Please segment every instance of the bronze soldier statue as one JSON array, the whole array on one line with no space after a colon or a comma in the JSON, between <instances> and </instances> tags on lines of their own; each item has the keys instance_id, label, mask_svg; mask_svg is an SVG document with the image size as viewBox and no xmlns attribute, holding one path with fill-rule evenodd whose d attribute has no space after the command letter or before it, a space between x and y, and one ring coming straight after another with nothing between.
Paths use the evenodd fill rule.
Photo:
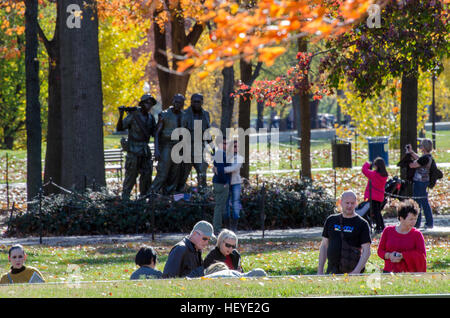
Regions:
<instances>
[{"instance_id":1,"label":"bronze soldier statue","mask_svg":"<svg viewBox=\"0 0 450 318\"><path fill-rule=\"evenodd\" d=\"M182 119L182 127L189 130L191 138L191 158L190 162L183 162L181 166L180 179L178 184L177 191L183 191L188 177L193 167L196 169L198 186L202 188L206 187L206 175L208 164L205 160L203 154L205 147L205 143L209 140L203 140L203 137L206 130L210 128L210 113L202 108L204 99L202 94L196 93L191 96L191 106L185 110ZM201 142L194 143L194 134L196 133L200 136L200 132L194 132L195 121L202 121L197 123L197 127L201 129Z\"/></svg>"},{"instance_id":2,"label":"bronze soldier statue","mask_svg":"<svg viewBox=\"0 0 450 318\"><path fill-rule=\"evenodd\" d=\"M146 94L141 97L139 104L140 107L119 107L119 119L117 123L117 131L122 131L128 128L128 138L122 138L121 142L123 150L127 151L125 166L125 176L123 184L122 199L129 200L131 191L136 182L138 175L140 175L139 181L140 187L140 195L143 196L147 194L150 189L152 181L152 171L153 167L152 154L148 145L150 136L154 136L156 125L154 117L150 112L151 109L157 102L155 98L148 94ZM128 111L128 115L123 119L124 111Z\"/></svg>"},{"instance_id":3,"label":"bronze soldier statue","mask_svg":"<svg viewBox=\"0 0 450 318\"><path fill-rule=\"evenodd\" d=\"M176 190L178 182L180 165L174 162L171 157L171 152L174 145L180 141L170 139L173 131L178 128L181 128L181 122L185 100L184 96L180 94L176 94L173 99L172 106L160 113L155 134L155 158L158 162L157 169L157 173L152 185L151 190L155 192L162 192L168 194Z\"/></svg>"}]
</instances>

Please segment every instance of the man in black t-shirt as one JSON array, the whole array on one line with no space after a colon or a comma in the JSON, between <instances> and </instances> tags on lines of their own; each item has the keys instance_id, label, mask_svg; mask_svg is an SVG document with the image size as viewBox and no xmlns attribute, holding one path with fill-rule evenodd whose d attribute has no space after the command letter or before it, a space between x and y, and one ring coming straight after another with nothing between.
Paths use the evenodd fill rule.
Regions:
<instances>
[{"instance_id":1,"label":"man in black t-shirt","mask_svg":"<svg viewBox=\"0 0 450 318\"><path fill-rule=\"evenodd\" d=\"M370 255L370 247L371 239L369 226L367 222L355 212L356 202L356 195L351 191L345 191L341 197L341 202L342 214L335 214L328 217L325 223L322 234L323 238L320 247L318 273L321 276L324 272L325 261L328 260L327 274L342 274L339 268L342 242L341 235L342 230L344 238L348 244L361 249L361 256L359 262L350 274L358 274L362 272ZM342 229L341 227L341 216L342 218Z\"/></svg>"}]
</instances>

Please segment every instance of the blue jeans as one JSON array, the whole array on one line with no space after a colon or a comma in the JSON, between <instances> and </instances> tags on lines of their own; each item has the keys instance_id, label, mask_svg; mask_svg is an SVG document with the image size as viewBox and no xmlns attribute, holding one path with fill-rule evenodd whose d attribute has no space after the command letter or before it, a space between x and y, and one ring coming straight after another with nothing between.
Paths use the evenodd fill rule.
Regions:
<instances>
[{"instance_id":1,"label":"blue jeans","mask_svg":"<svg viewBox=\"0 0 450 318\"><path fill-rule=\"evenodd\" d=\"M230 217L230 207L232 207L232 212L233 210L232 217L234 219L238 219L239 217L240 212L241 208L240 196L241 192L241 184L232 184L234 185L230 185L230 189L226 205L226 214L224 215L224 219L229 219Z\"/></svg>"},{"instance_id":2,"label":"blue jeans","mask_svg":"<svg viewBox=\"0 0 450 318\"><path fill-rule=\"evenodd\" d=\"M413 197L424 197L419 199L415 199L419 206L421 210L423 210L426 222L425 225L429 227L433 227L433 220L432 211L428 201L428 196L427 189L429 182L413 181ZM421 211L419 211L417 221L415 227L419 229L421 222Z\"/></svg>"}]
</instances>

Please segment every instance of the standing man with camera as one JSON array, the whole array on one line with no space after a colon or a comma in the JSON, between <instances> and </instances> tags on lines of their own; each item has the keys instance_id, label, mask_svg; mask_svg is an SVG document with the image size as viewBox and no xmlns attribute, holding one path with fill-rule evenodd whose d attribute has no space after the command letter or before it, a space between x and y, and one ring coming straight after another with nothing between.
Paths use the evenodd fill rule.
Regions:
<instances>
[{"instance_id":1,"label":"standing man with camera","mask_svg":"<svg viewBox=\"0 0 450 318\"><path fill-rule=\"evenodd\" d=\"M136 182L138 175L140 175L139 183L140 185L140 195L143 196L147 194L150 188L152 180L152 171L153 165L152 154L148 144L151 136L154 136L156 125L153 115L150 112L151 109L157 102L155 98L149 94L146 94L141 97L139 104L140 107L119 107L119 119L117 123L117 131L122 131L128 128L128 138L122 138L121 142L123 150L127 151L125 166L125 176L123 184L122 199L129 200L131 191ZM128 115L123 119L124 111L128 111Z\"/></svg>"}]
</instances>

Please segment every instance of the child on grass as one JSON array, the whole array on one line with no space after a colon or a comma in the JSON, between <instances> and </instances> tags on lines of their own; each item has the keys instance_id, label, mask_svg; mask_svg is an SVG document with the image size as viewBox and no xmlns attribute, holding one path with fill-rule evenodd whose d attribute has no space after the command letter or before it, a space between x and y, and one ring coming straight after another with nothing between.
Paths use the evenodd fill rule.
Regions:
<instances>
[{"instance_id":1,"label":"child on grass","mask_svg":"<svg viewBox=\"0 0 450 318\"><path fill-rule=\"evenodd\" d=\"M9 255L8 258L11 265L11 270L7 273L3 275L0 280L0 284L28 283L44 283L45 281L42 275L39 270L33 267L24 265L26 260L27 256L22 245L18 244L11 247L9 251Z\"/></svg>"},{"instance_id":2,"label":"child on grass","mask_svg":"<svg viewBox=\"0 0 450 318\"><path fill-rule=\"evenodd\" d=\"M155 278L161 278L162 272L155 269L157 258L156 253L152 247L146 246L142 246L136 255L135 262L140 268L133 272L130 278L132 280L144 279Z\"/></svg>"}]
</instances>

